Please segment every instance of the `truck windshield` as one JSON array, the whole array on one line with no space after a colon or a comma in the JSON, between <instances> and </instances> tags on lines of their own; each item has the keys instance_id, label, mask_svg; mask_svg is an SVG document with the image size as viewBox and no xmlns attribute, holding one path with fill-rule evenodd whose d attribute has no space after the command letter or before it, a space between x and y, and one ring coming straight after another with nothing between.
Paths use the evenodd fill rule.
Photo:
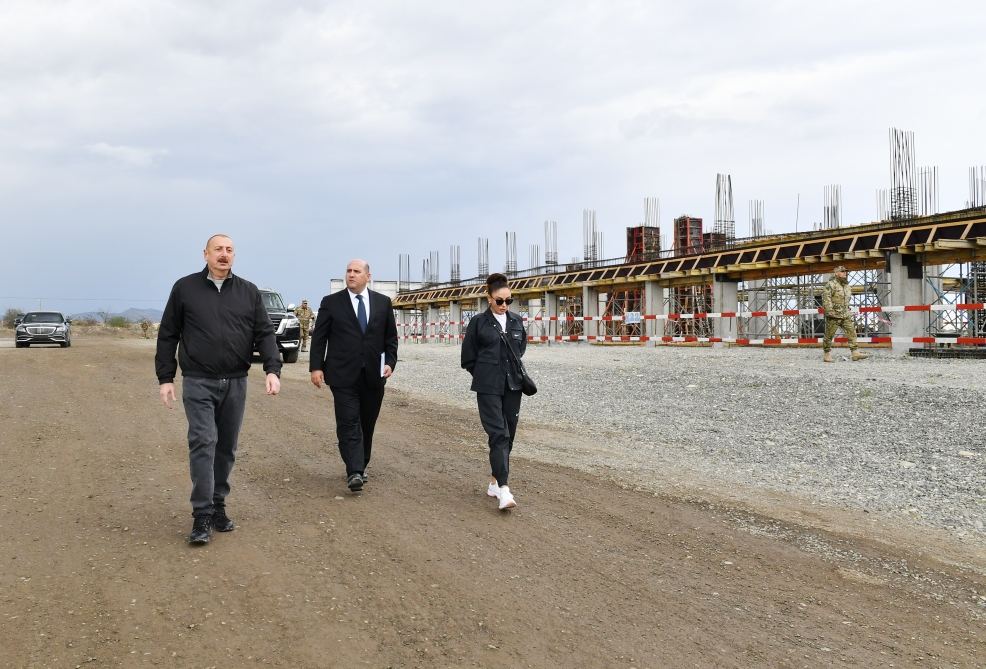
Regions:
<instances>
[{"instance_id":1,"label":"truck windshield","mask_svg":"<svg viewBox=\"0 0 986 669\"><path fill-rule=\"evenodd\" d=\"M277 311L283 311L286 310L279 294L271 292L262 292L262 298L267 309Z\"/></svg>"}]
</instances>

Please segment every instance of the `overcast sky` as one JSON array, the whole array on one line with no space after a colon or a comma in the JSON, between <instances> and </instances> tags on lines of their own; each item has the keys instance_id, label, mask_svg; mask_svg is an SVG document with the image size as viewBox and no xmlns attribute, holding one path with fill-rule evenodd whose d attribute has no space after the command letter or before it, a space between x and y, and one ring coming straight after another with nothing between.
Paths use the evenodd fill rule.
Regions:
<instances>
[{"instance_id":1,"label":"overcast sky","mask_svg":"<svg viewBox=\"0 0 986 669\"><path fill-rule=\"evenodd\" d=\"M822 218L824 185L842 184L844 226L876 219L876 189L889 186L889 127L914 130L918 164L939 166L941 209L962 209L968 196L967 168L986 163L985 11L983 2L581 2L383 2L115 0L3 0L0 7L0 307L121 310L127 307L162 307L174 280L203 266L201 251L211 232L228 232L237 244L236 272L260 285L279 288L288 300L318 299L352 256L366 257L376 279L397 279L399 253L410 254L414 280L430 250L441 251L441 278L448 278L450 244L462 245L462 276L476 275L476 237L489 237L491 269L503 269L505 231L517 232L519 265L527 267L530 243L544 246L543 220L557 219L561 260L582 255L582 209L595 208L608 257L624 254L625 227L642 222L644 197L660 197L663 233L680 213L714 220L716 173L732 174L737 234L748 234L748 200L764 199L767 229L776 232L804 229Z\"/></svg>"}]
</instances>

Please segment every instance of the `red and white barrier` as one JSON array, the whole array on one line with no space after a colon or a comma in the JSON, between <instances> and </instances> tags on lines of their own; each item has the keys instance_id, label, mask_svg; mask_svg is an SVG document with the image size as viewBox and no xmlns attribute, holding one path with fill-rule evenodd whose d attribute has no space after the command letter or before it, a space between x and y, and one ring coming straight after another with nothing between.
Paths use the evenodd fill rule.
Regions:
<instances>
[{"instance_id":1,"label":"red and white barrier","mask_svg":"<svg viewBox=\"0 0 986 669\"><path fill-rule=\"evenodd\" d=\"M727 343L743 346L783 346L820 344L822 340L818 337L786 338L731 338L684 336L566 335L532 335L527 338L532 342L647 342L652 341L666 343ZM784 316L824 315L824 308L808 309L769 310L745 312L711 312L656 314L641 314L636 322L665 320L670 321L701 319L734 318L758 318ZM851 310L853 314L961 311L986 310L986 303L961 303L954 304L880 306L866 306ZM420 330L428 330L453 326L465 326L468 321L440 321L423 323L402 323L397 325L404 333L400 338L404 340L448 342L458 342L464 338L464 334L416 334ZM878 336L857 338L858 343L885 344L931 344L986 345L986 337L896 337ZM621 322L626 320L624 316L575 316L571 315L551 316L523 317L525 323L538 322ZM837 344L849 341L844 337L834 339Z\"/></svg>"}]
</instances>

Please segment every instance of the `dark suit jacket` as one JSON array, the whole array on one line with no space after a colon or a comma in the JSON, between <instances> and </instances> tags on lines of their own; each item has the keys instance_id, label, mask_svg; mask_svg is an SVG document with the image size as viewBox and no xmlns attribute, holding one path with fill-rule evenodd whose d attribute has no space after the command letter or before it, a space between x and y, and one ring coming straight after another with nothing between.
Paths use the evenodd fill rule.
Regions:
<instances>
[{"instance_id":1,"label":"dark suit jacket","mask_svg":"<svg viewBox=\"0 0 986 669\"><path fill-rule=\"evenodd\" d=\"M398 339L395 319L390 298L375 291L369 290L369 318L365 335L361 332L348 290L343 290L324 297L321 301L311 341L310 356L310 371L322 370L329 386L352 386L356 384L362 368L367 370L366 377L371 383L375 380L384 385L386 380L380 377L380 354L385 353L385 363L395 370L397 362Z\"/></svg>"},{"instance_id":2,"label":"dark suit jacket","mask_svg":"<svg viewBox=\"0 0 986 669\"><path fill-rule=\"evenodd\" d=\"M489 308L481 314L475 316L470 320L461 348L461 366L473 376L471 387L474 392L502 395L506 389L521 390L521 380L514 364L500 337L500 328ZM518 358L523 357L527 344L527 338L522 319L518 315L507 311L507 325L505 334Z\"/></svg>"}]
</instances>

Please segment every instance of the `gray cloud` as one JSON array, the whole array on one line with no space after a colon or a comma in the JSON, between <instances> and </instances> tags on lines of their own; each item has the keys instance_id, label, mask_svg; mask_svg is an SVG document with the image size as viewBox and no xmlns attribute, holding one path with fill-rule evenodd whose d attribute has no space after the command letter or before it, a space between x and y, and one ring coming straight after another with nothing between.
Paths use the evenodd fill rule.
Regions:
<instances>
[{"instance_id":1,"label":"gray cloud","mask_svg":"<svg viewBox=\"0 0 986 669\"><path fill-rule=\"evenodd\" d=\"M986 50L978 31L986 15L979 3L787 3L504 2L491 5L261 1L231 3L9 0L0 13L0 211L18 260L39 247L65 250L53 273L30 277L17 259L0 267L4 304L21 295L102 294L119 279L122 244L139 249L141 271L128 282L137 297L161 301L176 275L196 269L202 238L218 227L238 235L238 269L261 282L312 295L353 256L369 257L379 279L396 274L396 255L405 251L417 259L459 242L465 264L472 266L476 236L490 236L493 266L502 265L502 232L515 229L521 249L540 240L543 219L560 220L562 258L579 253L582 207L596 207L614 256L624 227L640 221L644 196L659 195L665 220L685 211L711 218L715 172L732 172L739 213L749 198L766 199L769 227L780 231L820 216L823 185L842 182L846 223L873 218L873 192L888 180L886 130L891 124L916 130L919 162L942 165L942 204L953 209L963 204L966 166L986 162L973 136L986 117L986 102L975 84Z\"/></svg>"}]
</instances>

